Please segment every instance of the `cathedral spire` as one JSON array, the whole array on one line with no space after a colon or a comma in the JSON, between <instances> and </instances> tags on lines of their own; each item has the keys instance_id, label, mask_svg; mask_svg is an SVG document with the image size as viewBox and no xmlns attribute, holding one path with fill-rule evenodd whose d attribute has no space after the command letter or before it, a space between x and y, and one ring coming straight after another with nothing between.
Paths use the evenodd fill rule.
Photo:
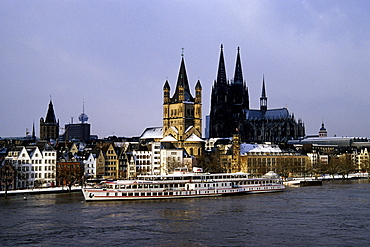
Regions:
<instances>
[{"instance_id":1,"label":"cathedral spire","mask_svg":"<svg viewBox=\"0 0 370 247\"><path fill-rule=\"evenodd\" d=\"M32 139L36 139L35 130L35 125L33 120L32 136Z\"/></svg>"},{"instance_id":2,"label":"cathedral spire","mask_svg":"<svg viewBox=\"0 0 370 247\"><path fill-rule=\"evenodd\" d=\"M242 69L240 55L240 47L238 47L237 50L237 57L235 69L234 80L234 84L243 84L243 80Z\"/></svg>"},{"instance_id":3,"label":"cathedral spire","mask_svg":"<svg viewBox=\"0 0 370 247\"><path fill-rule=\"evenodd\" d=\"M263 79L262 92L262 97L265 97L266 99L266 95L265 84L264 76L263 74Z\"/></svg>"},{"instance_id":4,"label":"cathedral spire","mask_svg":"<svg viewBox=\"0 0 370 247\"><path fill-rule=\"evenodd\" d=\"M227 82L226 72L224 59L223 50L223 46L221 43L221 48L219 62L217 77L217 79L216 83L219 84L226 84Z\"/></svg>"},{"instance_id":5,"label":"cathedral spire","mask_svg":"<svg viewBox=\"0 0 370 247\"><path fill-rule=\"evenodd\" d=\"M260 98L260 109L264 114L267 110L267 100L265 86L264 74L263 76L263 81L262 90L262 94Z\"/></svg>"}]
</instances>

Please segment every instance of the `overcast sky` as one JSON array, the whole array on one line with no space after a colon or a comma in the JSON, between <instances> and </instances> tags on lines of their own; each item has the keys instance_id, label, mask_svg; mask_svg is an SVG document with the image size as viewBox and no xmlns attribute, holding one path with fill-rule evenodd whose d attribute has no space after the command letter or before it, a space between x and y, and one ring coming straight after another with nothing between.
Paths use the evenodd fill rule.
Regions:
<instances>
[{"instance_id":1,"label":"overcast sky","mask_svg":"<svg viewBox=\"0 0 370 247\"><path fill-rule=\"evenodd\" d=\"M200 79L203 89L203 119L209 114L211 88L217 73L220 45L223 44L228 79L233 77L237 50L240 45L243 75L249 89L251 109L259 108L263 74L265 78L269 109L285 107L298 118L302 119L306 127L306 134L317 134L323 120L329 136L361 136L370 137L370 0L324 1L214 1L140 1L48 0L23 1L0 1L0 114L1 118L0 137L24 136L27 128L31 130L33 121L39 137L39 118L45 117L51 94L56 115L62 127L73 118L76 124L84 102L92 133L102 138L112 135L121 136L139 136L146 127L162 126L163 85L167 78L174 93L183 48L189 82L193 95L196 81Z\"/></svg>"}]
</instances>

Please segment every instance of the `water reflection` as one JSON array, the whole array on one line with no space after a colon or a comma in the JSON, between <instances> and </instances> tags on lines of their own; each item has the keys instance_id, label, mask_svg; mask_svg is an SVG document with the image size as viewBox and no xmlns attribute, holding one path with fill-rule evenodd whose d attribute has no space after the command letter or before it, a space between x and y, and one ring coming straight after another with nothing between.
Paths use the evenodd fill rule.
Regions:
<instances>
[{"instance_id":1,"label":"water reflection","mask_svg":"<svg viewBox=\"0 0 370 247\"><path fill-rule=\"evenodd\" d=\"M7 200L0 198L0 211L1 221L0 242L2 246L17 246L21 245L48 246L54 245L61 246L89 245L94 246L110 245L117 246L127 245L132 246L142 245L159 246L269 246L291 245L338 246L366 246L370 241L368 234L370 227L369 217L370 213L370 185L366 179L358 181L336 181L326 182L321 186L294 188L288 188L286 192L228 197L183 199L179 200L95 202L85 203L81 193L36 195L25 200L20 197L12 197Z\"/></svg>"}]
</instances>

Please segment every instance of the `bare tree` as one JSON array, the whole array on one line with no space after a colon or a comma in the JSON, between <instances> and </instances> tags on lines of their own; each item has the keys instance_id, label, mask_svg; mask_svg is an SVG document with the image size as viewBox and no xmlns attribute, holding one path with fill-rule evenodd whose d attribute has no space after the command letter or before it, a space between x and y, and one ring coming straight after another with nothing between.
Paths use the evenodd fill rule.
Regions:
<instances>
[{"instance_id":1,"label":"bare tree","mask_svg":"<svg viewBox=\"0 0 370 247\"><path fill-rule=\"evenodd\" d=\"M82 183L82 181L84 174L83 169L83 165L79 162L58 162L57 165L57 178L58 182L61 186L65 185L68 186L70 192L73 185L73 184L78 183Z\"/></svg>"},{"instance_id":2,"label":"bare tree","mask_svg":"<svg viewBox=\"0 0 370 247\"><path fill-rule=\"evenodd\" d=\"M211 153L204 153L198 157L197 158L197 166L201 167L205 173L206 172L213 173L224 172L224 170L221 164L221 161L220 156L218 152L213 152Z\"/></svg>"},{"instance_id":3,"label":"bare tree","mask_svg":"<svg viewBox=\"0 0 370 247\"><path fill-rule=\"evenodd\" d=\"M349 173L354 172L355 172L356 168L355 165L352 160L350 154L344 154L339 157L338 168L338 174L341 174L343 179L344 179L346 175L348 179L348 177Z\"/></svg>"},{"instance_id":4,"label":"bare tree","mask_svg":"<svg viewBox=\"0 0 370 247\"><path fill-rule=\"evenodd\" d=\"M5 191L4 197L7 199L7 193L9 188L13 188L14 189L15 180L16 172L14 168L15 167L12 167L10 163L6 160L0 170L1 185L2 185Z\"/></svg>"}]
</instances>

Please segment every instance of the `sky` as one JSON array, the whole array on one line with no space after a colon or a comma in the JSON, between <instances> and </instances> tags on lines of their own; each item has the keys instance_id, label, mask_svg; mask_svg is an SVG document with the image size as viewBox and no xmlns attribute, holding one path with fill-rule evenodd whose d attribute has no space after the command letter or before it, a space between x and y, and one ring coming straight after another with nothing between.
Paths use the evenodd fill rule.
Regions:
<instances>
[{"instance_id":1,"label":"sky","mask_svg":"<svg viewBox=\"0 0 370 247\"><path fill-rule=\"evenodd\" d=\"M73 120L76 124L84 106L92 132L102 138L109 136L140 136L147 127L162 126L163 84L168 79L173 95L183 51L189 83L193 96L196 82L200 80L203 90L203 121L209 113L211 89L217 74L220 47L223 43L227 75L228 79L233 79L237 50L240 46L243 75L249 90L251 109L258 109L264 75L269 109L286 107L298 119L302 119L306 128L306 134L317 134L323 122L330 136L370 137L370 1L350 0L345 1L297 0L276 1L272 0L225 1L209 0L183 1L99 0L59 0L11 1L0 1L0 137L25 136L26 129L32 130L33 122L39 137L39 121L41 117L45 118L50 98L61 127Z\"/></svg>"}]
</instances>

